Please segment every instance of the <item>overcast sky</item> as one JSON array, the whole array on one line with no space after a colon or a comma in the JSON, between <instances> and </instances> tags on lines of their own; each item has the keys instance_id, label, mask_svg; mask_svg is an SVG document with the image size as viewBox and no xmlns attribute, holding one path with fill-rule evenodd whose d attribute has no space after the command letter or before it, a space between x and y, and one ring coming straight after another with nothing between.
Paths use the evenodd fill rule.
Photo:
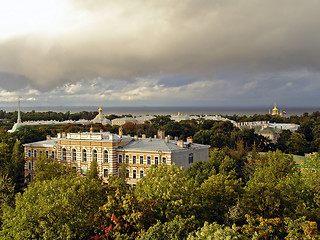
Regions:
<instances>
[{"instance_id":1,"label":"overcast sky","mask_svg":"<svg viewBox=\"0 0 320 240\"><path fill-rule=\"evenodd\" d=\"M175 0L93 0L0 0L0 106L14 105L18 96L22 96L23 105L34 106L81 105L124 106L187 106L240 107L272 106L275 102L281 106L295 107L308 106L318 107L320 100L320 0Z\"/></svg>"}]
</instances>

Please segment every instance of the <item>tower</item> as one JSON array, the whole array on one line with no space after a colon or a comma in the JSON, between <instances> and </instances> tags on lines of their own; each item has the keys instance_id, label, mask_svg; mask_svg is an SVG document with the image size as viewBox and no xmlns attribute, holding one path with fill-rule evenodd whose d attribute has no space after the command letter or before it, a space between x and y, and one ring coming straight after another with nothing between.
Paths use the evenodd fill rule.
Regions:
<instances>
[{"instance_id":1,"label":"tower","mask_svg":"<svg viewBox=\"0 0 320 240\"><path fill-rule=\"evenodd\" d=\"M21 119L20 108L20 99L23 97L19 96L18 99L18 114L17 123L21 123Z\"/></svg>"}]
</instances>

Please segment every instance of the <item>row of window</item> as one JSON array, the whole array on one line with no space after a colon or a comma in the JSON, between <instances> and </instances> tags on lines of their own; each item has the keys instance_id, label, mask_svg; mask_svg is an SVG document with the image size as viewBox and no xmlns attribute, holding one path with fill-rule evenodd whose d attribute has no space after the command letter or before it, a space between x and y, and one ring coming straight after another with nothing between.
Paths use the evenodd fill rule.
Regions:
<instances>
[{"instance_id":1,"label":"row of window","mask_svg":"<svg viewBox=\"0 0 320 240\"><path fill-rule=\"evenodd\" d=\"M38 151L37 150L33 150L33 157L36 158L37 158L38 154ZM55 157L55 152L53 151L51 151L51 154L50 156L53 160ZM28 153L28 157L31 158L32 156L32 152L29 148ZM48 158L49 158L49 152L47 149L45 152L45 157ZM44 152L40 150L39 152L39 156L41 156L43 153Z\"/></svg>"},{"instance_id":2,"label":"row of window","mask_svg":"<svg viewBox=\"0 0 320 240\"><path fill-rule=\"evenodd\" d=\"M138 163L142 165L144 164L144 156L140 156L139 161ZM132 164L137 164L137 156L132 156ZM159 164L159 158L160 157L156 156L154 158L154 164L157 165ZM129 161L129 155L125 155L125 163L127 164L131 163ZM147 156L147 165L151 165L151 156ZM123 163L122 156L123 155L119 155L119 163ZM166 157L162 157L162 163L166 163L167 159Z\"/></svg>"},{"instance_id":3,"label":"row of window","mask_svg":"<svg viewBox=\"0 0 320 240\"><path fill-rule=\"evenodd\" d=\"M81 157L82 162L87 162L87 150L82 148ZM61 152L61 160L63 161L67 161L67 152L65 148L63 148ZM76 161L77 157L77 154L76 149L72 149L71 152L71 161ZM108 152L109 151L105 150L103 152L103 161L104 163L108 163ZM95 148L92 152L92 160L96 160L97 162L97 151Z\"/></svg>"}]
</instances>

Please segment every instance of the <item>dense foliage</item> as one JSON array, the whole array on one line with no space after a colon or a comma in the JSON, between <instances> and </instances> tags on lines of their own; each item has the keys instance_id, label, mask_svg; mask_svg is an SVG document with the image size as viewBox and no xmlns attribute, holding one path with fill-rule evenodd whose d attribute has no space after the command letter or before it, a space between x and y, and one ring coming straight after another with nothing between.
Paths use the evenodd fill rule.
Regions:
<instances>
[{"instance_id":1,"label":"dense foliage","mask_svg":"<svg viewBox=\"0 0 320 240\"><path fill-rule=\"evenodd\" d=\"M103 185L97 175L95 161L90 167L90 177L80 177L66 167L44 157L36 165L37 174L32 184L24 186L22 168L24 163L21 144L44 139L46 135L61 131L78 131L89 127L75 125L30 127L26 126L13 134L0 131L0 239L7 239L190 239L320 239L319 229L320 219L320 156L318 152L320 141L320 114L318 112L289 119L301 125L297 132L283 131L277 145L273 145L266 139L254 133L252 129L238 129L228 122L222 122L207 120L198 122L191 120L175 123L167 116L158 117L144 124L127 124L122 127L126 134L154 136L160 127L173 137L185 138L194 135L194 141L211 145L209 161L195 162L189 169L182 169L174 165L160 165L151 167L144 178L137 185L135 190L125 184L125 164L120 173L120 177L110 176L108 184ZM302 162L300 169L296 167L293 156L287 153L302 154L315 151ZM109 126L93 125L97 132L100 128L116 132L117 128ZM260 116L254 116L246 121L259 120Z\"/></svg>"}]
</instances>

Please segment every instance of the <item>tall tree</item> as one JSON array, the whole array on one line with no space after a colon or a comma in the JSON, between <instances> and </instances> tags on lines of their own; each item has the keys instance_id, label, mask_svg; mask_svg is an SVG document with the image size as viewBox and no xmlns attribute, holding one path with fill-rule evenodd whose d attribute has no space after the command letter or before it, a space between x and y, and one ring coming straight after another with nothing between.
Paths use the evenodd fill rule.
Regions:
<instances>
[{"instance_id":1,"label":"tall tree","mask_svg":"<svg viewBox=\"0 0 320 240\"><path fill-rule=\"evenodd\" d=\"M98 171L97 167L98 169L97 161L98 160L94 159L91 161L90 168L87 173L87 177L90 179L97 179L99 178L98 173Z\"/></svg>"},{"instance_id":2,"label":"tall tree","mask_svg":"<svg viewBox=\"0 0 320 240\"><path fill-rule=\"evenodd\" d=\"M25 161L23 155L23 148L20 141L18 140L17 140L13 148L11 159L11 166L10 173L12 177L13 182L15 185L15 191L18 192L22 191L22 190L24 186L25 179L24 174L24 167Z\"/></svg>"}]
</instances>

